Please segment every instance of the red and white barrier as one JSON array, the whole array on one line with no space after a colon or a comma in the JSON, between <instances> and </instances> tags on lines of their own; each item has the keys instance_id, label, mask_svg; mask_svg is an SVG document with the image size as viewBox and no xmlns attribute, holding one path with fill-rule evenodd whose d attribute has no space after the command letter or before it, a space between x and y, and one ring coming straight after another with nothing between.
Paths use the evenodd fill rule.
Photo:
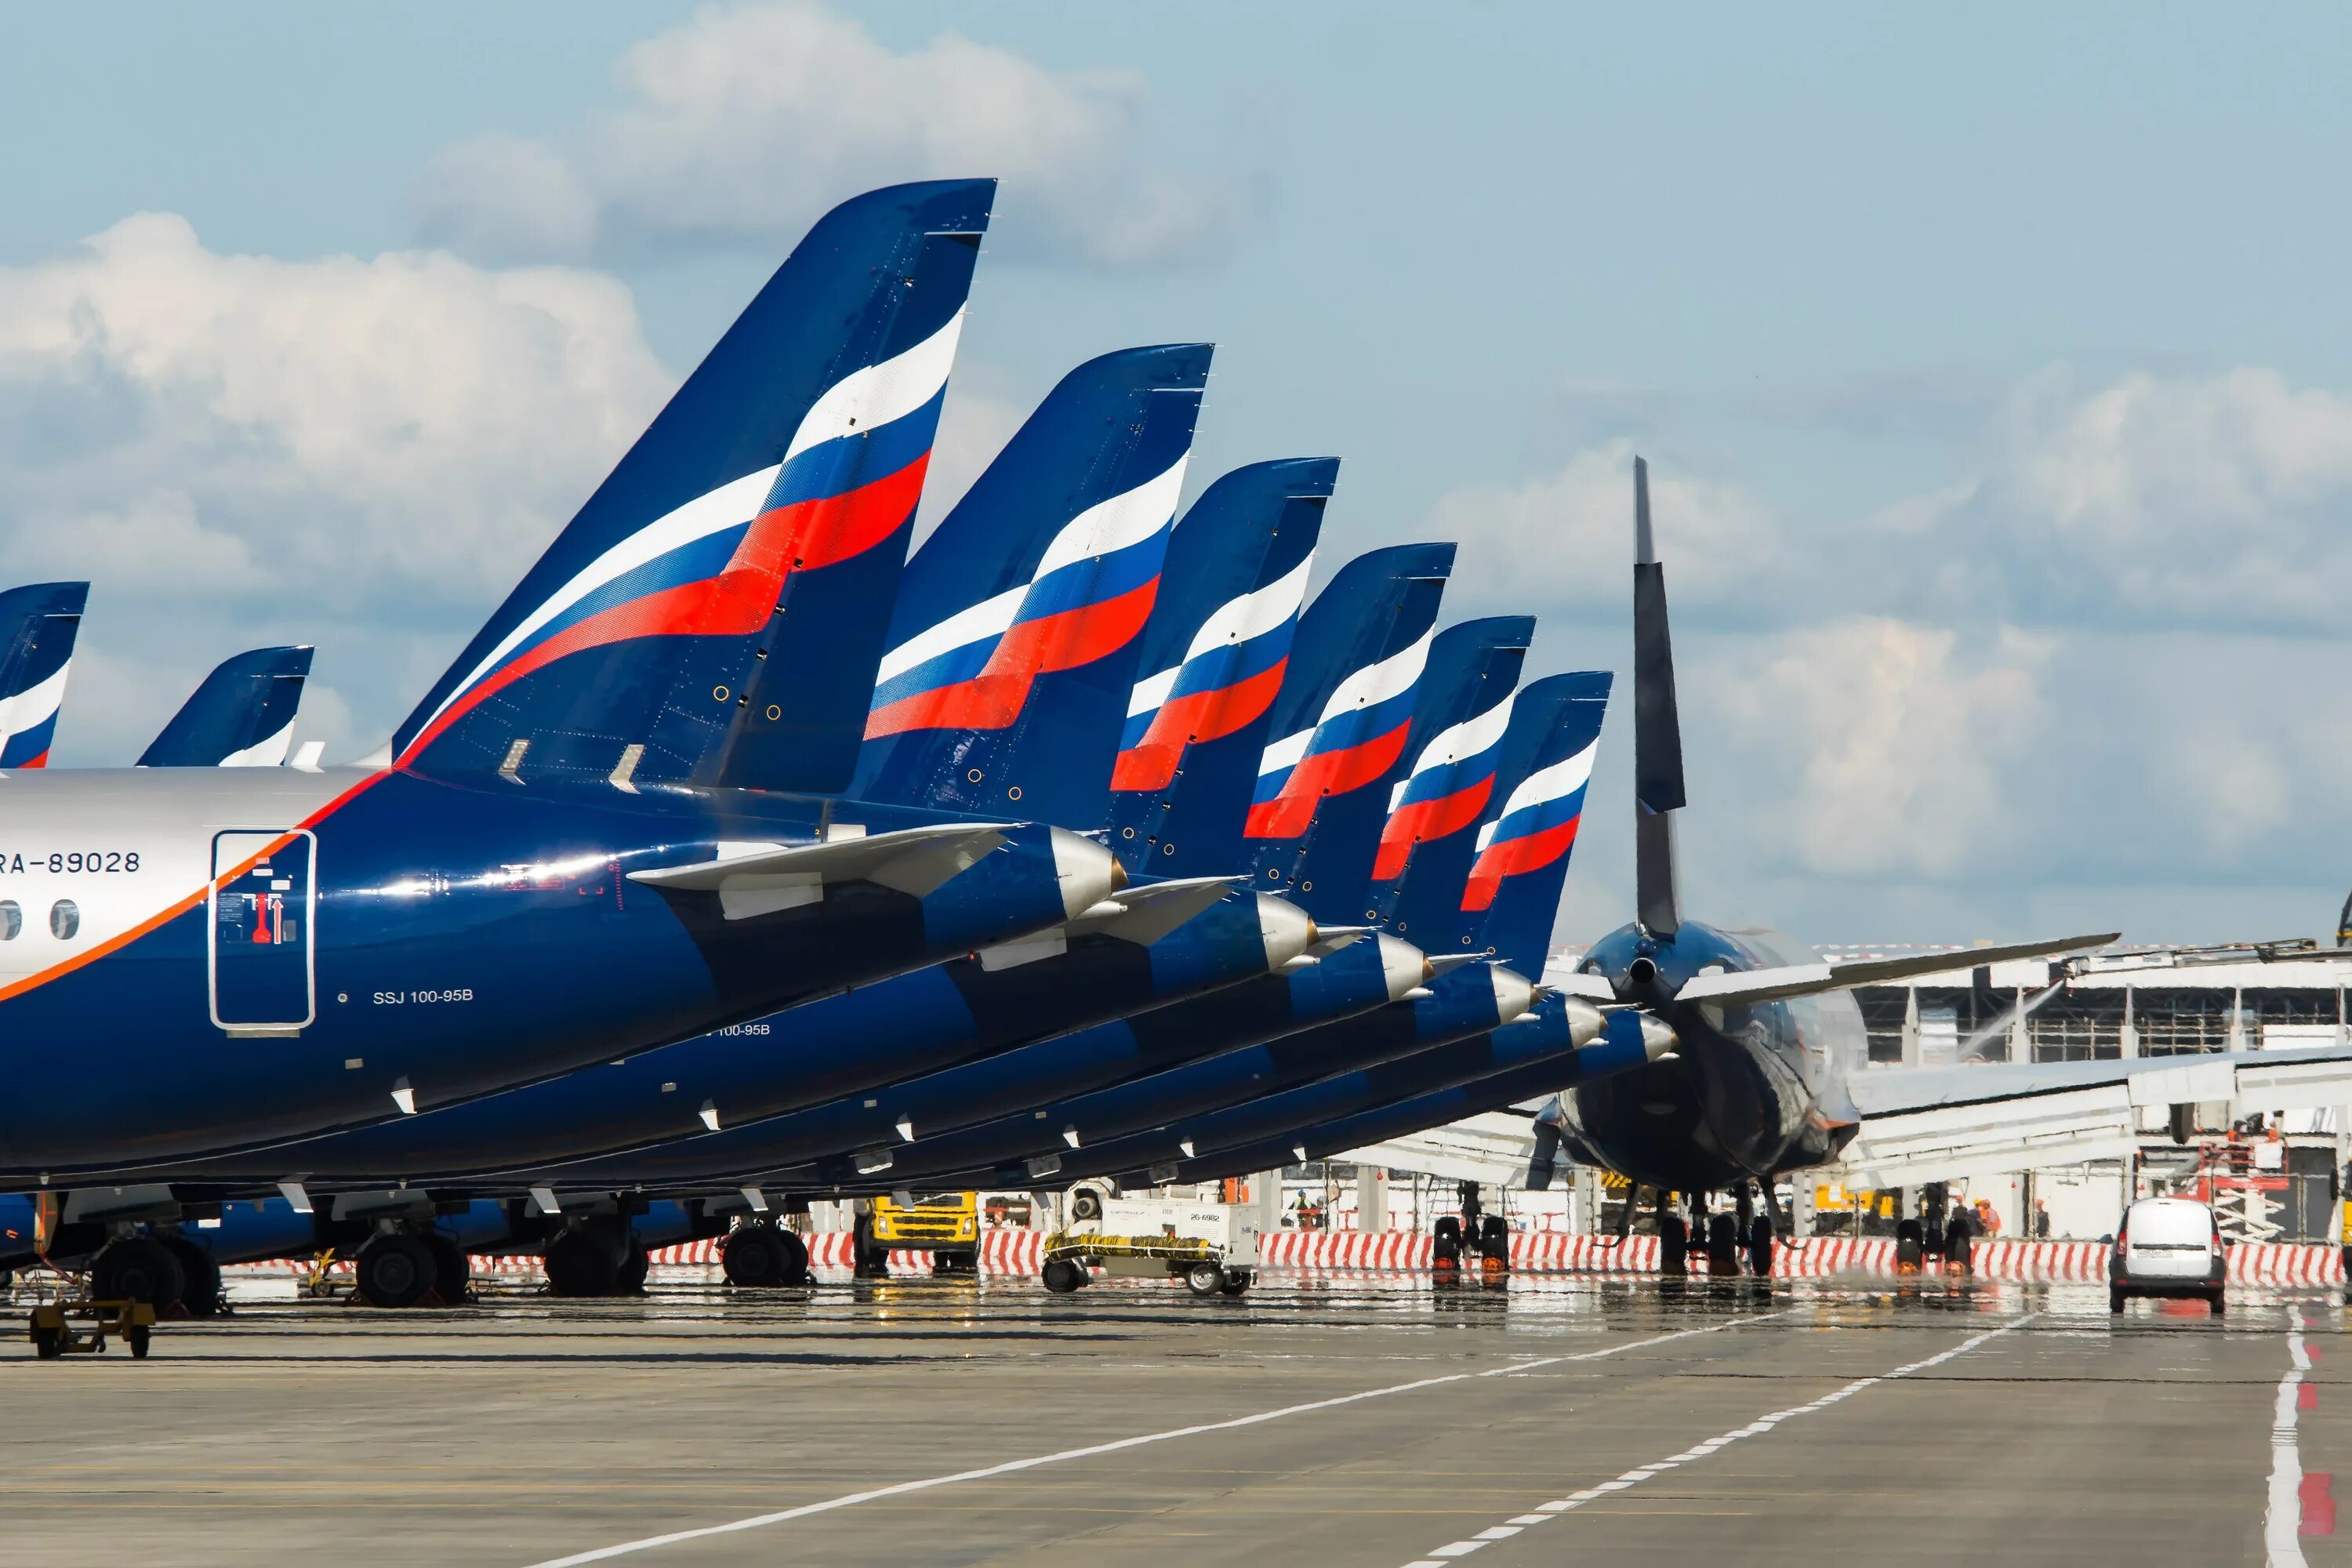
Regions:
<instances>
[{"instance_id":1,"label":"red and white barrier","mask_svg":"<svg viewBox=\"0 0 2352 1568\"><path fill-rule=\"evenodd\" d=\"M1261 1262L1265 1268L1339 1271L1414 1271L1433 1267L1432 1239L1426 1235L1398 1231L1380 1233L1284 1231L1264 1238ZM1619 1243L1606 1237L1551 1231L1521 1231L1511 1236L1510 1261L1515 1271L1640 1277L1659 1271L1658 1238L1634 1235ZM1971 1258L1976 1278L2012 1282L2099 1283L2106 1279L2109 1247L2097 1241L1979 1241ZM2231 1246L2227 1270L2232 1283L2279 1286L2339 1286L2347 1280L2339 1247L2315 1244L2249 1243ZM1897 1278L1893 1238L1817 1237L1799 1246L1776 1248L1773 1273L1777 1279ZM982 1274L1035 1277L1043 1264L1044 1236L1034 1231L1000 1229L982 1233L979 1263ZM650 1257L654 1266L715 1268L720 1264L720 1241L712 1237L657 1249ZM813 1268L843 1273L853 1268L850 1235L840 1231L805 1236ZM541 1272L539 1257L476 1255L470 1261L477 1277L527 1276ZM312 1267L307 1259L230 1266L225 1272L235 1275L307 1275ZM923 1273L931 1266L929 1253L893 1249L888 1259L893 1272ZM350 1260L338 1258L330 1271L348 1276Z\"/></svg>"}]
</instances>

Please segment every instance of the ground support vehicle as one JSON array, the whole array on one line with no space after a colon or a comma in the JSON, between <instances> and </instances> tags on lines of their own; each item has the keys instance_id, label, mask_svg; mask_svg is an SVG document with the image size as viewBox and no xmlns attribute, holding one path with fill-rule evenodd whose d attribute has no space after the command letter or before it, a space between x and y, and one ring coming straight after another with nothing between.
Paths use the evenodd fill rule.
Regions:
<instances>
[{"instance_id":1,"label":"ground support vehicle","mask_svg":"<svg viewBox=\"0 0 2352 1568\"><path fill-rule=\"evenodd\" d=\"M961 1192L903 1202L892 1196L877 1196L864 1205L855 1223L856 1272L861 1277L887 1277L887 1255L891 1249L929 1251L934 1274L977 1274L979 1258L979 1207L977 1192Z\"/></svg>"},{"instance_id":2,"label":"ground support vehicle","mask_svg":"<svg viewBox=\"0 0 2352 1568\"><path fill-rule=\"evenodd\" d=\"M1096 1267L1115 1277L1169 1277L1181 1279L1195 1296L1240 1295L1253 1283L1259 1259L1259 1231L1254 1219L1241 1207L1196 1197L1122 1196L1102 1184L1087 1183L1070 1189L1068 1226L1045 1237L1040 1279L1050 1291L1070 1293L1089 1283Z\"/></svg>"},{"instance_id":3,"label":"ground support vehicle","mask_svg":"<svg viewBox=\"0 0 2352 1568\"><path fill-rule=\"evenodd\" d=\"M134 1359L147 1357L157 1313L151 1304L134 1300L100 1300L69 1296L35 1305L29 1316L28 1335L41 1359L82 1353L103 1353L110 1335L119 1334L127 1343Z\"/></svg>"}]
</instances>

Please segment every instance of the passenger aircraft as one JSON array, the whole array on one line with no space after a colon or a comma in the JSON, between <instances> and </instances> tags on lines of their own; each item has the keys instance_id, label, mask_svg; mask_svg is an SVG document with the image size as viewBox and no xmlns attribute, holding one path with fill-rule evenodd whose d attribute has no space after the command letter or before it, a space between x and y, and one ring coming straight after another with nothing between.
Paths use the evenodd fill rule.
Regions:
<instances>
[{"instance_id":1,"label":"passenger aircraft","mask_svg":"<svg viewBox=\"0 0 2352 1568\"><path fill-rule=\"evenodd\" d=\"M78 921L33 919L0 952L0 1179L19 1191L87 1184L108 1171L368 1123L567 1071L1048 928L1094 907L1125 880L1108 850L1067 831L842 797L855 759L993 184L958 180L898 186L855 198L823 217L380 753L351 768L143 769L1 775L0 893L44 912L72 903Z\"/></svg>"},{"instance_id":2,"label":"passenger aircraft","mask_svg":"<svg viewBox=\"0 0 2352 1568\"><path fill-rule=\"evenodd\" d=\"M89 586L86 581L26 585L0 593L0 769L38 769L47 763Z\"/></svg>"}]
</instances>

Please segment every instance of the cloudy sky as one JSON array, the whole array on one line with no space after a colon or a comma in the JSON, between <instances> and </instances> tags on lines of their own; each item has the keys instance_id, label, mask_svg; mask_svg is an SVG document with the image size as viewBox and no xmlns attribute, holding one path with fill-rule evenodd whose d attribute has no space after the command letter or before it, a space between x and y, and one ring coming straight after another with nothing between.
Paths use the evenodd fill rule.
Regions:
<instances>
[{"instance_id":1,"label":"cloudy sky","mask_svg":"<svg viewBox=\"0 0 2352 1568\"><path fill-rule=\"evenodd\" d=\"M1421 536L1462 539L1455 610L1541 614L1536 668L1624 667L1631 453L1650 457L1676 625L1691 772L1685 901L1709 918L1777 923L1813 941L1962 941L2110 927L2164 941L2328 931L2352 876L2343 793L2352 771L2352 203L2351 14L2339 7L1705 11L1497 5L1273 6L572 4L480 8L131 7L90 28L68 7L0 12L0 577L96 580L58 763L127 762L211 661L264 640L320 644L305 731L355 754L395 723L819 210L890 179L990 173L1004 180L926 510L935 517L1063 369L1109 347L1203 336L1220 342L1194 481L1252 458L1335 453L1346 459L1325 553ZM1622 920L1630 899L1630 787L1622 715L1611 724L1560 935L1585 938Z\"/></svg>"}]
</instances>

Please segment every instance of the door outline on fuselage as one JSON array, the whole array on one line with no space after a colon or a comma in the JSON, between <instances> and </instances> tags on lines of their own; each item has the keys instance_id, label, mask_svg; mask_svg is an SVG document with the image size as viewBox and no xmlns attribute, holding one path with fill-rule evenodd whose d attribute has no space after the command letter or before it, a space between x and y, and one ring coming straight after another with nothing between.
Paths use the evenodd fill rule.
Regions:
<instances>
[{"instance_id":1,"label":"door outline on fuselage","mask_svg":"<svg viewBox=\"0 0 2352 1568\"><path fill-rule=\"evenodd\" d=\"M308 829L234 827L215 830L211 842L211 876L207 886L205 942L208 1011L212 1023L231 1037L284 1037L297 1036L316 1020L315 930L318 883L316 835ZM226 1020L221 1016L219 974L220 902L225 884L235 881L299 839L305 847L307 864L295 942L302 951L304 1013L299 1020ZM235 847L225 865L223 856L224 840L245 840Z\"/></svg>"}]
</instances>

